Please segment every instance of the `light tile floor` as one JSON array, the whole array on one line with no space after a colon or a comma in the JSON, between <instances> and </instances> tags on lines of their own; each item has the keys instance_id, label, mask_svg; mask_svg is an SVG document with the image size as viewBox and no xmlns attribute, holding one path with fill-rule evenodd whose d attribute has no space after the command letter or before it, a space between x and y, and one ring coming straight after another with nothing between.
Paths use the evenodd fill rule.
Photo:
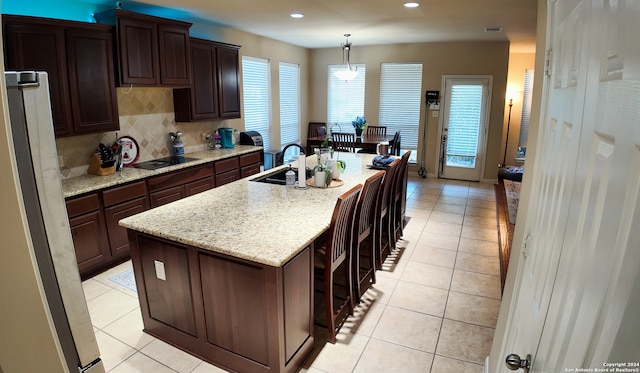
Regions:
<instances>
[{"instance_id":1,"label":"light tile floor","mask_svg":"<svg viewBox=\"0 0 640 373\"><path fill-rule=\"evenodd\" d=\"M397 249L377 274L377 282L365 294L361 303L342 328L335 346L326 342L326 329L316 327L316 348L304 367L307 372L414 372L435 373L466 372L480 373L491 346L501 298L494 185L434 179L423 179L410 174L408 186L406 215L410 218ZM130 267L131 263L127 262L83 282L85 294L104 365L108 372L184 372L203 373L224 371L142 332L142 320L136 294L111 282L108 278Z\"/></svg>"}]
</instances>

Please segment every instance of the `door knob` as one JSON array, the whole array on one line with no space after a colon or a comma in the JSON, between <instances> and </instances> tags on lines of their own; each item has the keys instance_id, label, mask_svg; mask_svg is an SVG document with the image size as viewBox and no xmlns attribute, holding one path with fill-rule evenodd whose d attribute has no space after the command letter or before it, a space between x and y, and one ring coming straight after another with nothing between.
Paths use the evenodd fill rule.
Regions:
<instances>
[{"instance_id":1,"label":"door knob","mask_svg":"<svg viewBox=\"0 0 640 373\"><path fill-rule=\"evenodd\" d=\"M523 369L524 373L528 373L531 365L531 355L527 353L526 359L522 360L519 355L515 354L509 354L506 359L505 363L508 369L513 370Z\"/></svg>"}]
</instances>

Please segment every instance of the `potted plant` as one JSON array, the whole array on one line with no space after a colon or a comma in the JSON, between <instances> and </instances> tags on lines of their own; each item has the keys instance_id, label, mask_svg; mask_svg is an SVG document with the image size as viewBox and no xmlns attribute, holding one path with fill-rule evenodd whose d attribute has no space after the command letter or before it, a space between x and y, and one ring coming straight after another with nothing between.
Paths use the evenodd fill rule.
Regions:
<instances>
[{"instance_id":1,"label":"potted plant","mask_svg":"<svg viewBox=\"0 0 640 373\"><path fill-rule=\"evenodd\" d=\"M323 154L327 154L324 152L322 152L322 149L315 149L315 153L317 158L317 165L313 169L314 181L314 185L321 187L326 187L330 185L332 172L331 166L333 162L325 157L323 162Z\"/></svg>"},{"instance_id":2,"label":"potted plant","mask_svg":"<svg viewBox=\"0 0 640 373\"><path fill-rule=\"evenodd\" d=\"M362 136L363 130L366 126L367 122L365 117L363 116L357 116L355 120L351 122L354 128L355 128L356 136L358 136L358 137Z\"/></svg>"},{"instance_id":3,"label":"potted plant","mask_svg":"<svg viewBox=\"0 0 640 373\"><path fill-rule=\"evenodd\" d=\"M318 187L328 187L331 182L331 171L324 165L319 163L313 168L314 174L314 184Z\"/></svg>"}]
</instances>

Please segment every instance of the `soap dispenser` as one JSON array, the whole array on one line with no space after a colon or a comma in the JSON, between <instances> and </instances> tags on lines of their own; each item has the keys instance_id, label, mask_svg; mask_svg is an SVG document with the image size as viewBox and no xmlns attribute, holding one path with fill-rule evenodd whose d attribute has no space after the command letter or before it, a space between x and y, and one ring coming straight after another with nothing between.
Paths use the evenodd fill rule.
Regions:
<instances>
[{"instance_id":1,"label":"soap dispenser","mask_svg":"<svg viewBox=\"0 0 640 373\"><path fill-rule=\"evenodd\" d=\"M289 167L289 168L285 175L286 177L286 186L291 187L295 187L296 181L296 174L293 170L290 164Z\"/></svg>"}]
</instances>

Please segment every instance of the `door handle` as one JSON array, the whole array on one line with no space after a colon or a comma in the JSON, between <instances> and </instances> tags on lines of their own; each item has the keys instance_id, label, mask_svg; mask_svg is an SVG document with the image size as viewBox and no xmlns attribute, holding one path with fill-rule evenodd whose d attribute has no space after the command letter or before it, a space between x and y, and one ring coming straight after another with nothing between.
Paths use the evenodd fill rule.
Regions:
<instances>
[{"instance_id":1,"label":"door handle","mask_svg":"<svg viewBox=\"0 0 640 373\"><path fill-rule=\"evenodd\" d=\"M522 360L519 355L515 354L509 354L506 358L505 363L508 369L513 370L523 369L524 373L528 373L531 366L531 358L532 360L531 354L527 354L526 359Z\"/></svg>"}]
</instances>

